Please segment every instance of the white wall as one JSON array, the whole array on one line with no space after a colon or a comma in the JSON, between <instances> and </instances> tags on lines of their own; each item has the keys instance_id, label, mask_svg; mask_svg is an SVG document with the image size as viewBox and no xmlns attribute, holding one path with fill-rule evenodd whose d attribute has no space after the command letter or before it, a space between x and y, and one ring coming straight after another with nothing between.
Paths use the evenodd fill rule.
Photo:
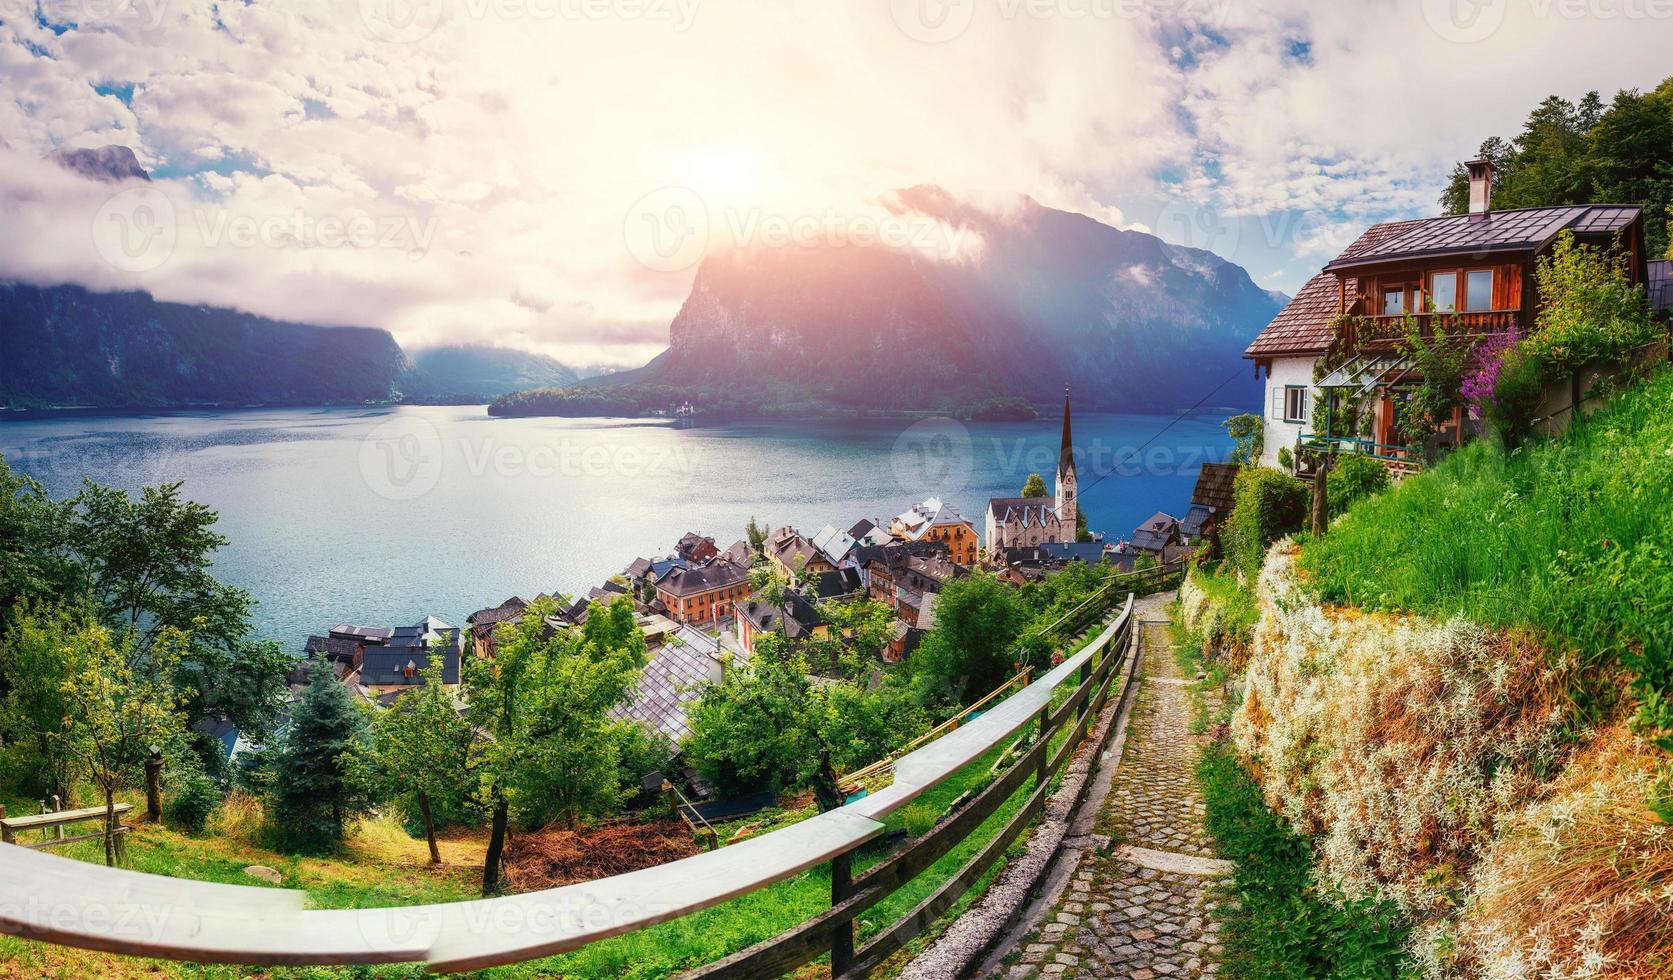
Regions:
<instances>
[{"instance_id":1,"label":"white wall","mask_svg":"<svg viewBox=\"0 0 1673 980\"><path fill-rule=\"evenodd\" d=\"M1300 433L1311 429L1310 422L1292 423L1284 421L1284 390L1286 386L1295 385L1307 386L1306 402L1308 414L1312 412L1312 403L1318 392L1312 385L1315 357L1299 357L1277 358L1272 361L1270 377L1264 380L1263 405L1262 413L1266 423L1263 453L1261 463L1266 466L1278 468L1277 455L1280 447L1293 447Z\"/></svg>"}]
</instances>

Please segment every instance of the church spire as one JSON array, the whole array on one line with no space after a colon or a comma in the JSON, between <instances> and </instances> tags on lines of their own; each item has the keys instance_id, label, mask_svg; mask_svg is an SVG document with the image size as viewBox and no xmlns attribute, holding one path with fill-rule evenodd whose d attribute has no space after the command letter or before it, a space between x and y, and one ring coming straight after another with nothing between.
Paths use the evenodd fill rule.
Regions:
<instances>
[{"instance_id":1,"label":"church spire","mask_svg":"<svg viewBox=\"0 0 1673 980\"><path fill-rule=\"evenodd\" d=\"M1073 446L1071 428L1069 385L1065 383L1065 394L1060 454L1058 467L1060 478L1063 473L1073 474L1075 467L1073 455Z\"/></svg>"}]
</instances>

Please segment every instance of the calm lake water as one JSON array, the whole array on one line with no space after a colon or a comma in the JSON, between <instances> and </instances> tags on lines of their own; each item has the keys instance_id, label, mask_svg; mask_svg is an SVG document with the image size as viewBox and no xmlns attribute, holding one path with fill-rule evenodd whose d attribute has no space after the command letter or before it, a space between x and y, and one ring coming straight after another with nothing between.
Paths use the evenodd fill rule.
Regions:
<instances>
[{"instance_id":1,"label":"calm lake water","mask_svg":"<svg viewBox=\"0 0 1673 980\"><path fill-rule=\"evenodd\" d=\"M184 480L184 494L220 512L219 530L231 540L217 560L218 576L253 593L259 632L298 649L305 636L338 622L407 623L430 612L458 626L470 612L517 594L584 591L623 569L634 557L666 554L685 530L700 530L726 546L741 537L750 517L815 533L828 522L845 528L861 517L885 518L934 493L981 526L987 497L1016 495L1030 471L1054 478L1060 421L961 424L950 420L830 422L677 429L656 420L491 419L481 407L402 407L370 409L295 409L0 422L0 455L59 496L73 494L83 477L129 489ZM1201 462L1225 458L1231 445L1215 416L1187 418L1108 414L1075 416L1075 437L1083 500L1093 528L1121 537L1158 509L1183 514Z\"/></svg>"}]
</instances>

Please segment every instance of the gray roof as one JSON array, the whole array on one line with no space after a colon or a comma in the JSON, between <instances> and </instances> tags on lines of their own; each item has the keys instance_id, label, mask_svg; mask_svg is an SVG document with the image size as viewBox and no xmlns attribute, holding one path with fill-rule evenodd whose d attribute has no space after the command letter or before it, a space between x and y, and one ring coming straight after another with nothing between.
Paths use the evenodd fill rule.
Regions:
<instances>
[{"instance_id":1,"label":"gray roof","mask_svg":"<svg viewBox=\"0 0 1673 980\"><path fill-rule=\"evenodd\" d=\"M1329 271L1389 261L1456 254L1482 255L1498 252L1518 252L1542 249L1566 228L1584 236L1620 232L1638 219L1642 209L1635 205L1570 205L1489 212L1485 217L1473 215L1451 215L1414 221L1399 233L1383 239L1351 256L1343 255L1325 267Z\"/></svg>"},{"instance_id":2,"label":"gray roof","mask_svg":"<svg viewBox=\"0 0 1673 980\"><path fill-rule=\"evenodd\" d=\"M445 684L459 684L464 633L433 616L427 616L417 624L395 628L387 645L367 647L361 667L361 684L370 687L419 683L419 673L429 666L431 656L436 653L442 654L442 679ZM449 633L451 641L438 649L434 644ZM405 673L409 666L413 669L411 679Z\"/></svg>"},{"instance_id":3,"label":"gray roof","mask_svg":"<svg viewBox=\"0 0 1673 980\"><path fill-rule=\"evenodd\" d=\"M702 687L720 678L720 666L710 653L696 644L688 642L688 635L682 630L674 640L662 646L641 671L633 693L627 701L609 711L608 715L614 719L639 721L653 728L672 742L677 743L691 733L685 707L701 695Z\"/></svg>"},{"instance_id":4,"label":"gray roof","mask_svg":"<svg viewBox=\"0 0 1673 980\"><path fill-rule=\"evenodd\" d=\"M737 585L747 580L749 575L748 569L723 559L715 559L703 565L675 570L658 582L658 589L664 589L677 596L692 595Z\"/></svg>"},{"instance_id":5,"label":"gray roof","mask_svg":"<svg viewBox=\"0 0 1673 980\"><path fill-rule=\"evenodd\" d=\"M1042 525L1048 522L1055 524L1058 520L1055 497L1044 497L990 498L988 509L997 522L1004 524L1017 523L1024 527Z\"/></svg>"},{"instance_id":6,"label":"gray roof","mask_svg":"<svg viewBox=\"0 0 1673 980\"><path fill-rule=\"evenodd\" d=\"M370 643L378 643L385 642L393 635L394 631L386 628L363 626L345 623L334 626L329 631L331 635L360 639Z\"/></svg>"}]
</instances>

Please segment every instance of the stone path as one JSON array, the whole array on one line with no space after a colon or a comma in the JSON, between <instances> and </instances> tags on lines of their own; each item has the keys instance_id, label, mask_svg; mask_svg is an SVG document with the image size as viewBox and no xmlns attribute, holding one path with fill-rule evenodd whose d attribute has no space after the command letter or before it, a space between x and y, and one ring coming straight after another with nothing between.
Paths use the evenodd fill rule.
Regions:
<instances>
[{"instance_id":1,"label":"stone path","mask_svg":"<svg viewBox=\"0 0 1673 980\"><path fill-rule=\"evenodd\" d=\"M1212 841L1203 827L1203 803L1192 772L1204 737L1191 735L1192 705L1189 679L1182 678L1163 626L1146 625L1142 681L1134 703L1119 768L1093 826L1102 846L1086 849L1060 897L1033 932L1004 959L1006 978L1120 977L1141 980L1213 976L1218 973L1219 925L1215 918L1214 888L1231 866L1215 857Z\"/></svg>"}]
</instances>

